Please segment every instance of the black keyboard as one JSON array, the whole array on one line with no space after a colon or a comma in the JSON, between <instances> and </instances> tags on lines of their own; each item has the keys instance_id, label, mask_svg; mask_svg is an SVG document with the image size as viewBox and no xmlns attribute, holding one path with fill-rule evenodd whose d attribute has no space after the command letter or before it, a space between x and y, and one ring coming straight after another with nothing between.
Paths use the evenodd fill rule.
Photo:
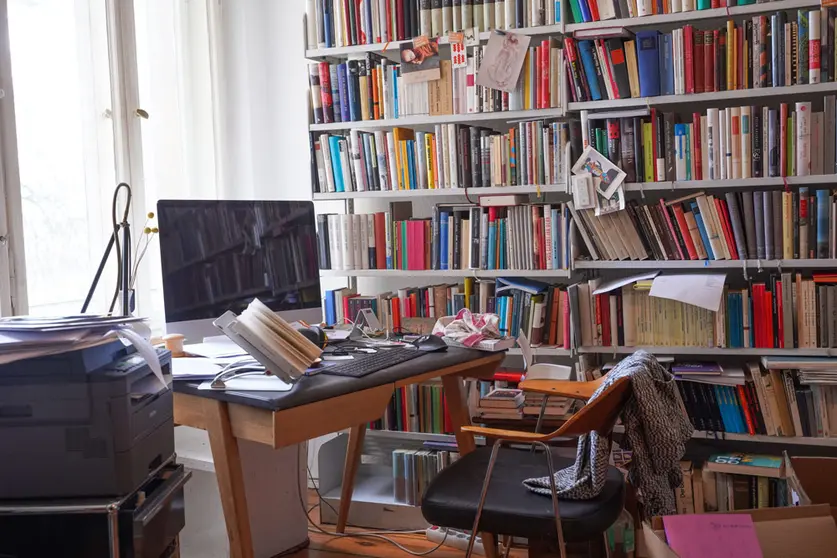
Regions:
<instances>
[{"instance_id":1,"label":"black keyboard","mask_svg":"<svg viewBox=\"0 0 837 558\"><path fill-rule=\"evenodd\" d=\"M323 368L321 373L346 377L358 378L416 358L428 353L412 348L401 347L389 349L380 349L376 354L356 355L352 361L346 361L336 365Z\"/></svg>"}]
</instances>

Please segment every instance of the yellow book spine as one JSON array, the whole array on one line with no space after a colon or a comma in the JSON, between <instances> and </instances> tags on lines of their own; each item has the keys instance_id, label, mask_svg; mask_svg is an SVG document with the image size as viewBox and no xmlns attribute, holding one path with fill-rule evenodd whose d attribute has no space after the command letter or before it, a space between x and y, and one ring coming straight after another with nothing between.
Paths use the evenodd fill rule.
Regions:
<instances>
[{"instance_id":1,"label":"yellow book spine","mask_svg":"<svg viewBox=\"0 0 837 558\"><path fill-rule=\"evenodd\" d=\"M470 306L471 297L472 297L474 289L474 281L473 277L468 277L464 279L465 307L473 311L473 310Z\"/></svg>"},{"instance_id":2,"label":"yellow book spine","mask_svg":"<svg viewBox=\"0 0 837 558\"><path fill-rule=\"evenodd\" d=\"M530 82L530 70L531 58L528 51L524 59L523 69L524 75L524 110L531 110L532 108L529 101L530 97L530 93L532 85Z\"/></svg>"},{"instance_id":3,"label":"yellow book spine","mask_svg":"<svg viewBox=\"0 0 837 558\"><path fill-rule=\"evenodd\" d=\"M735 66L736 40L735 25L733 20L727 21L726 46L726 72L727 90L731 90L735 89L735 80L734 80L736 65Z\"/></svg>"},{"instance_id":4,"label":"yellow book spine","mask_svg":"<svg viewBox=\"0 0 837 558\"><path fill-rule=\"evenodd\" d=\"M426 161L425 159L427 174L428 188L432 189L436 188L433 164L434 157L433 144L433 134L427 133L424 137L425 141Z\"/></svg>"},{"instance_id":5,"label":"yellow book spine","mask_svg":"<svg viewBox=\"0 0 837 558\"><path fill-rule=\"evenodd\" d=\"M408 168L407 141L400 141L399 147L401 154L400 158L401 162L400 169L400 180L399 189L404 190L409 188Z\"/></svg>"},{"instance_id":6,"label":"yellow book spine","mask_svg":"<svg viewBox=\"0 0 837 558\"><path fill-rule=\"evenodd\" d=\"M782 192L782 216L783 238L783 259L793 259L793 245L792 206L792 192Z\"/></svg>"},{"instance_id":7,"label":"yellow book spine","mask_svg":"<svg viewBox=\"0 0 837 558\"><path fill-rule=\"evenodd\" d=\"M653 135L653 128L651 123L643 123L642 130L642 136L644 160L644 181L653 183L654 179Z\"/></svg>"}]
</instances>

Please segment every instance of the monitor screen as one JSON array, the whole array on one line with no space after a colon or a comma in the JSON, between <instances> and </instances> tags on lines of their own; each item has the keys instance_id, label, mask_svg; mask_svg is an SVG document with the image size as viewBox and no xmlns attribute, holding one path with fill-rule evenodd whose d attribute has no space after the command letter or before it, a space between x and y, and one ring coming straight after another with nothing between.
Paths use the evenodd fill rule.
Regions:
<instances>
[{"instance_id":1,"label":"monitor screen","mask_svg":"<svg viewBox=\"0 0 837 558\"><path fill-rule=\"evenodd\" d=\"M319 308L321 304L314 205L309 201L210 201L162 200L157 203L166 323L196 320L215 319L228 310L239 313L256 297L272 309L279 312Z\"/></svg>"}]
</instances>

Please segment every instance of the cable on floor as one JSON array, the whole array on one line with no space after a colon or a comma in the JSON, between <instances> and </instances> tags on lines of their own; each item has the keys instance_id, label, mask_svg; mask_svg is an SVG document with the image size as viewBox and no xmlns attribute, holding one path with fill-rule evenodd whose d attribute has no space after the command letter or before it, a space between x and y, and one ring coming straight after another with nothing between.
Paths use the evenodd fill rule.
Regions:
<instances>
[{"instance_id":1,"label":"cable on floor","mask_svg":"<svg viewBox=\"0 0 837 558\"><path fill-rule=\"evenodd\" d=\"M306 518L311 526L308 529L309 532L319 532L326 535L343 538L374 538L383 540L395 546L401 550L411 555L419 557L428 555L436 551L444 545L448 535L448 530L445 528L445 535L441 542L431 549L423 552L417 552L406 547L384 535L391 534L417 534L424 533L424 530L413 530L407 531L387 530L345 533L340 533L328 531L324 529L310 518L310 512L317 507L316 503L310 510L306 511L306 507L303 497L301 486L298 491L299 502L302 510L306 512ZM306 468L308 476L320 502L324 501L317 485L314 481L310 469L306 463ZM297 462L301 457L300 443L297 447ZM338 513L329 502L325 502L333 512Z\"/></svg>"}]
</instances>

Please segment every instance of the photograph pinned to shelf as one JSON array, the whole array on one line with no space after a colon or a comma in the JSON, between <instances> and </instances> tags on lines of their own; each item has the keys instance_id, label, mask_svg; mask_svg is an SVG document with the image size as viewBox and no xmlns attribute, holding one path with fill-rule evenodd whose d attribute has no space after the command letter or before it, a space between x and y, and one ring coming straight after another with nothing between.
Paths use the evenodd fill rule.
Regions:
<instances>
[{"instance_id":1,"label":"photograph pinned to shelf","mask_svg":"<svg viewBox=\"0 0 837 558\"><path fill-rule=\"evenodd\" d=\"M595 186L596 196L596 207L594 213L596 217L625 210L626 206L624 190L623 186L619 185L615 190L610 197L606 197L606 192L604 188L602 179L597 177L593 177L593 181Z\"/></svg>"},{"instance_id":2,"label":"photograph pinned to shelf","mask_svg":"<svg viewBox=\"0 0 837 558\"><path fill-rule=\"evenodd\" d=\"M588 146L575 164L572 169L573 174L578 174L582 172L589 172L595 178L601 179L601 185L596 187L601 190L605 198L610 199L623 183L626 177L626 173L603 155L591 146Z\"/></svg>"},{"instance_id":3,"label":"photograph pinned to shelf","mask_svg":"<svg viewBox=\"0 0 837 558\"><path fill-rule=\"evenodd\" d=\"M405 43L400 46L401 76L405 84L413 84L441 79L438 39L430 39L423 35L413 39L412 43Z\"/></svg>"},{"instance_id":4,"label":"photograph pinned to shelf","mask_svg":"<svg viewBox=\"0 0 837 558\"><path fill-rule=\"evenodd\" d=\"M526 54L531 40L530 36L500 31L495 29L492 32L487 44L484 58L478 70L476 82L477 85L507 92L512 92L516 89Z\"/></svg>"}]
</instances>

